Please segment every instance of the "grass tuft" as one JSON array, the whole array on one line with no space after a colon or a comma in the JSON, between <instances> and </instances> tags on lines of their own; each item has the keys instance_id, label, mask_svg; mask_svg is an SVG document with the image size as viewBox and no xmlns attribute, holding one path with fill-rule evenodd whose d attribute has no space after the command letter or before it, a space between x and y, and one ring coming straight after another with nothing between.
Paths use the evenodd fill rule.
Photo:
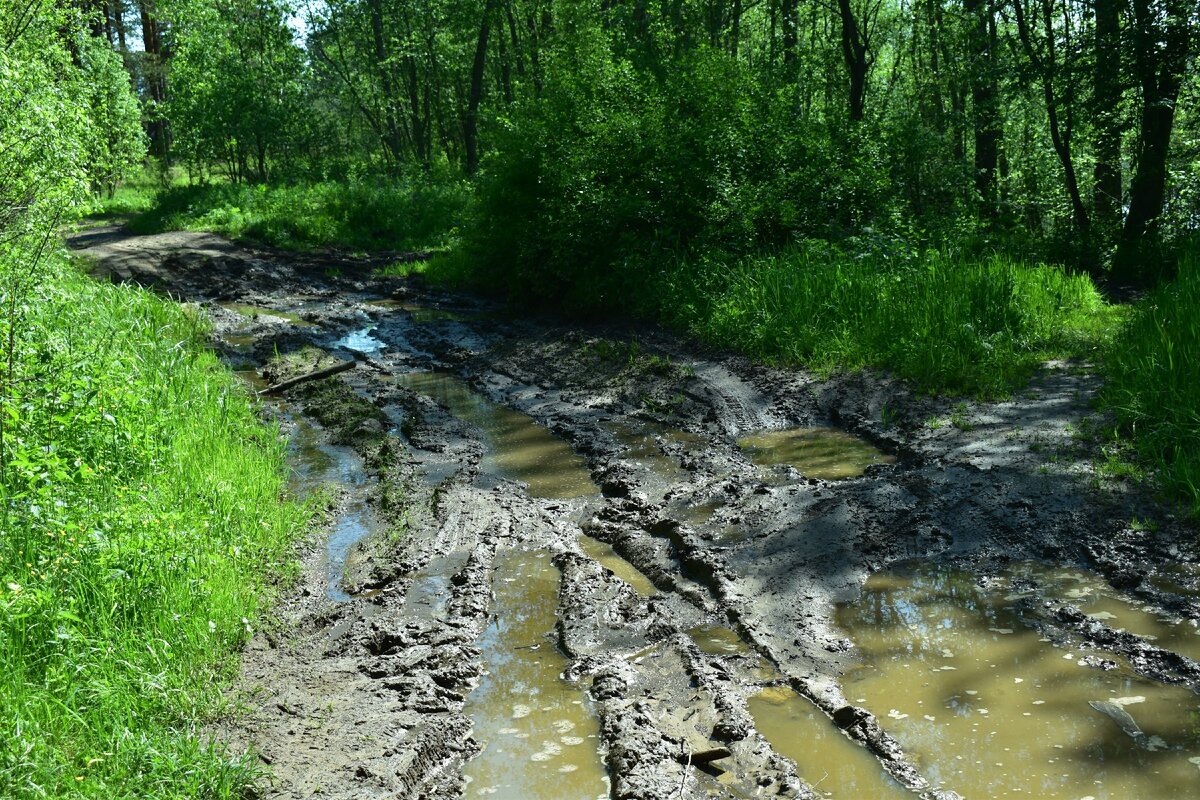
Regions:
<instances>
[{"instance_id":1,"label":"grass tuft","mask_svg":"<svg viewBox=\"0 0 1200 800\"><path fill-rule=\"evenodd\" d=\"M464 181L434 180L407 182L333 182L287 185L255 185L210 184L199 186L176 186L159 192L152 208L134 218L129 227L138 234L184 229L213 231L233 238L255 241L286 249L303 250L326 247L336 247L362 251L443 249L453 242L470 200L470 185Z\"/></svg>"}]
</instances>

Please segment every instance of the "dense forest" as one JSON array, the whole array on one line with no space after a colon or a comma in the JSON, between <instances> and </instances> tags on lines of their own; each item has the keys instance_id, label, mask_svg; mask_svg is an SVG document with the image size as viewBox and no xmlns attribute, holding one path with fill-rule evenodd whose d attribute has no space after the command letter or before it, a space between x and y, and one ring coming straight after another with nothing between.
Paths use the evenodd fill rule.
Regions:
<instances>
[{"instance_id":1,"label":"dense forest","mask_svg":"<svg viewBox=\"0 0 1200 800\"><path fill-rule=\"evenodd\" d=\"M259 768L209 745L199 724L213 715L262 608L296 570L292 545L316 512L287 499L284 443L260 418L262 408L217 359L206 314L139 288L93 280L60 238L82 219L116 221L125 235L207 230L278 253L387 262L370 279L417 276L413 285L468 290L553 319L660 324L689 344L822 376L864 370L894 378L909 398L952 397L956 411L915 426L969 430L965 403L1017 396L1048 361L1097 377L1095 430L1075 431L1096 484L1114 480L1195 520L1200 502L1200 0L0 0L0 784L0 797L244 797ZM647 362L635 340L589 344L599 372ZM696 378L659 354L640 378Z\"/></svg>"},{"instance_id":2,"label":"dense forest","mask_svg":"<svg viewBox=\"0 0 1200 800\"><path fill-rule=\"evenodd\" d=\"M416 181L480 175L477 222L469 236L476 254L541 265L556 275L615 269L665 253L748 252L811 241L884 240L974 248L999 247L1130 281L1151 281L1197 224L1196 38L1199 12L1194 1L980 2L831 2L708 0L692 2L342 1L291 7L282 2L98 3L90 12L92 32L122 55L144 104L152 151L162 162L183 164L197 181L216 174L235 182L343 180L379 176Z\"/></svg>"}]
</instances>

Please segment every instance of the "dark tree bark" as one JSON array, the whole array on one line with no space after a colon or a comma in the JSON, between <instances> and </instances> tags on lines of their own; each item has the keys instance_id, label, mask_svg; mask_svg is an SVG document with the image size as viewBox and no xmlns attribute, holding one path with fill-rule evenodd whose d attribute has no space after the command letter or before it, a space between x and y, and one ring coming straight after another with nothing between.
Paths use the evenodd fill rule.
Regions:
<instances>
[{"instance_id":1,"label":"dark tree bark","mask_svg":"<svg viewBox=\"0 0 1200 800\"><path fill-rule=\"evenodd\" d=\"M1041 0L1040 12L1034 6L1035 21L1042 22L1044 42L1041 48L1035 43L1030 22L1024 7L1024 0L1016 0L1013 4L1017 20L1018 34L1028 58L1040 78L1047 112L1052 145L1062 167L1067 191L1072 207L1072 218L1077 229L1087 238L1090 225L1090 220L1083 203L1072 153L1073 130L1071 124L1064 124L1060 117L1060 102L1057 95L1058 52L1053 24L1053 9L1050 0ZM1067 81L1072 79L1068 74Z\"/></svg>"},{"instance_id":2,"label":"dark tree bark","mask_svg":"<svg viewBox=\"0 0 1200 800\"><path fill-rule=\"evenodd\" d=\"M973 109L975 185L985 216L995 216L998 210L998 198L996 177L1001 129L999 115L995 57L996 45L995 13L988 0L964 0L963 6L967 16L970 61L969 70Z\"/></svg>"},{"instance_id":3,"label":"dark tree bark","mask_svg":"<svg viewBox=\"0 0 1200 800\"><path fill-rule=\"evenodd\" d=\"M1146 263L1157 247L1158 225L1165 197L1168 150L1175 117L1176 105L1192 45L1194 4L1185 0L1134 0L1134 69L1142 94L1135 172L1130 185L1130 203L1118 250L1115 267L1119 279L1130 282L1145 283L1154 279L1157 264Z\"/></svg>"},{"instance_id":4,"label":"dark tree bark","mask_svg":"<svg viewBox=\"0 0 1200 800\"><path fill-rule=\"evenodd\" d=\"M144 74L149 95L152 102L148 118L147 131L151 141L151 151L160 159L164 161L168 158L170 150L170 130L164 112L165 104L168 97L166 75L168 53L164 47L162 26L157 14L154 0L137 0L142 25L143 43L145 53Z\"/></svg>"},{"instance_id":5,"label":"dark tree bark","mask_svg":"<svg viewBox=\"0 0 1200 800\"><path fill-rule=\"evenodd\" d=\"M478 169L478 112L483 90L484 75L491 18L494 12L497 0L486 0L480 25L472 69L467 109L464 124L465 169L468 175L474 175Z\"/></svg>"},{"instance_id":6,"label":"dark tree bark","mask_svg":"<svg viewBox=\"0 0 1200 800\"><path fill-rule=\"evenodd\" d=\"M781 0L780 19L782 31L783 62L788 68L788 79L795 78L793 66L797 60L798 28L799 19L798 14L798 0Z\"/></svg>"},{"instance_id":7,"label":"dark tree bark","mask_svg":"<svg viewBox=\"0 0 1200 800\"><path fill-rule=\"evenodd\" d=\"M377 73L380 83L384 129L384 145L394 166L398 165L402 159L403 142L397 117L395 90L384 33L383 9L381 0L368 0L369 11L374 55Z\"/></svg>"},{"instance_id":8,"label":"dark tree bark","mask_svg":"<svg viewBox=\"0 0 1200 800\"><path fill-rule=\"evenodd\" d=\"M1122 197L1121 126L1119 107L1122 91L1121 81L1120 18L1123 0L1094 0L1095 18L1095 48L1093 96L1096 125L1093 207L1095 219L1100 226L1114 231L1119 223Z\"/></svg>"},{"instance_id":9,"label":"dark tree bark","mask_svg":"<svg viewBox=\"0 0 1200 800\"><path fill-rule=\"evenodd\" d=\"M866 84L869 67L869 49L864 28L856 17L850 0L838 0L838 8L841 25L841 46L849 77L849 117L851 121L860 121L864 116Z\"/></svg>"}]
</instances>

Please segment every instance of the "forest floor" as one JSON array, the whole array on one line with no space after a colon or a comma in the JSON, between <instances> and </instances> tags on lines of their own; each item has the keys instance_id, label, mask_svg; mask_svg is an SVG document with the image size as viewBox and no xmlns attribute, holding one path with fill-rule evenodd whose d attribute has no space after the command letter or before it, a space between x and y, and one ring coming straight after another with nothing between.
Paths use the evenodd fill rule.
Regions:
<instances>
[{"instance_id":1,"label":"forest floor","mask_svg":"<svg viewBox=\"0 0 1200 800\"><path fill-rule=\"evenodd\" d=\"M789 686L902 788L929 797L952 797L956 785L904 751L890 720L847 698L841 678L861 657L837 622L837 604L856 601L868 576L913 559L968 571L980 587L1025 560L1090 570L1135 603L1194 623L1200 616L1195 528L1133 486L1103 478L1092 437L1097 376L1084 364L1048 364L1026 389L1005 402L980 403L916 395L888 376L867 372L824 379L709 350L652 327L510 317L486 300L439 290L415 278L376 277L374 261L249 249L211 234L182 232L136 237L115 226L76 233L69 242L103 277L146 285L207 310L215 350L259 385L359 355L358 368L264 404L296 444L297 491L325 485L331 537L309 542L302 581L250 644L232 700L240 710L211 729L238 752L251 747L265 765L264 797L454 797L465 791L506 795L473 755L501 750L498 736L518 737L562 672L595 720L557 718L531 734L538 751L512 760L549 765L544 797L584 797L587 763L558 761L564 746L592 750L616 798L820 797L821 787L758 730L749 702L766 687ZM1141 677L1200 691L1200 664L1155 642L1080 613L1068 598L1034 582L1026 588L1022 620L1053 646L1087 654L1088 669L1111 669L1114 658ZM789 465L757 466L737 440L760 431L836 426L882 453L860 476L842 481L807 477ZM528 652L554 675L522 688L529 702L488 683ZM551 624L529 631L505 618L548 598L511 595L510 585L532 592L546 574L553 577ZM508 707L511 727L488 729L489 704ZM563 734L574 729L598 740L593 748ZM714 631L732 631L729 647L713 646ZM513 555L527 551L545 557L540 567Z\"/></svg>"}]
</instances>

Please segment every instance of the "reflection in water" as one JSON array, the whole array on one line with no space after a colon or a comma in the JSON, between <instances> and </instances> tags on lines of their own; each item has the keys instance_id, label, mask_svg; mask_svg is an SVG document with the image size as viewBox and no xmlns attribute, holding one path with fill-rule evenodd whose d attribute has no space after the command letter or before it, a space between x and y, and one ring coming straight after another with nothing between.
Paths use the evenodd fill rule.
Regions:
<instances>
[{"instance_id":1,"label":"reflection in water","mask_svg":"<svg viewBox=\"0 0 1200 800\"><path fill-rule=\"evenodd\" d=\"M625 446L628 458L644 465L654 473L670 482L682 481L686 476L685 472L674 459L666 455L660 445L659 440L697 445L701 440L699 436L652 422L644 421L633 425L625 423L612 422L605 425L612 433L615 439Z\"/></svg>"},{"instance_id":2,"label":"reflection in water","mask_svg":"<svg viewBox=\"0 0 1200 800\"><path fill-rule=\"evenodd\" d=\"M701 651L711 655L750 655L754 652L736 633L727 627L714 625L701 625L689 629L688 633Z\"/></svg>"},{"instance_id":3,"label":"reflection in water","mask_svg":"<svg viewBox=\"0 0 1200 800\"><path fill-rule=\"evenodd\" d=\"M846 697L876 714L932 781L970 797L1029 797L1110 800L1133 798L1153 800L1196 796L1200 777L1200 698L1186 689L1160 685L1137 676L1124 666L1110 672L1080 665L1078 653L1055 648L1024 626L1003 592L988 593L978 587L969 574L925 564L909 574L872 575L859 602L840 607L839 618L863 653L865 664L844 676Z\"/></svg>"},{"instance_id":4,"label":"reflection in water","mask_svg":"<svg viewBox=\"0 0 1200 800\"><path fill-rule=\"evenodd\" d=\"M464 711L474 720L474 738L486 743L484 752L466 765L466 796L514 800L583 800L609 797L608 780L598 749L599 726L587 694L560 676L569 663L555 647L550 636L555 627L559 574L546 553L511 552L497 558L495 577L496 600L493 620L477 642L488 666L479 686L469 696Z\"/></svg>"},{"instance_id":5,"label":"reflection in water","mask_svg":"<svg viewBox=\"0 0 1200 800\"><path fill-rule=\"evenodd\" d=\"M294 492L303 498L322 488L334 485L351 488L350 500L337 518L326 544L327 595L336 602L351 599L341 588L347 561L355 544L376 532L378 528L374 515L365 503L362 493L353 490L364 485L365 476L359 459L351 449L322 443L316 429L302 418L298 418L291 441L289 461L293 466L291 485Z\"/></svg>"},{"instance_id":6,"label":"reflection in water","mask_svg":"<svg viewBox=\"0 0 1200 800\"><path fill-rule=\"evenodd\" d=\"M432 398L449 409L450 413L478 427L484 435L487 446L482 470L493 475L527 483L532 497L568 499L595 495L597 491L584 462L567 444L526 415L491 402L470 388L459 378L450 374L430 372L398 375L396 380L409 389Z\"/></svg>"},{"instance_id":7,"label":"reflection in water","mask_svg":"<svg viewBox=\"0 0 1200 800\"><path fill-rule=\"evenodd\" d=\"M631 564L616 553L612 546L585 534L581 534L578 539L581 548L585 554L612 572L617 577L624 581L640 595L644 597L650 597L657 594L657 589L651 581Z\"/></svg>"},{"instance_id":8,"label":"reflection in water","mask_svg":"<svg viewBox=\"0 0 1200 800\"><path fill-rule=\"evenodd\" d=\"M1195 659L1200 659L1200 630L1192 620L1165 617L1139 602L1116 591L1100 576L1078 569L1053 568L1032 562L1015 566L1012 572L1013 577L1034 579L1039 585L1041 593L1072 605L1091 617L1111 627L1124 630L1151 640L1155 645L1169 649Z\"/></svg>"},{"instance_id":9,"label":"reflection in water","mask_svg":"<svg viewBox=\"0 0 1200 800\"><path fill-rule=\"evenodd\" d=\"M771 431L744 437L738 440L739 445L758 466L790 464L807 477L834 480L860 476L869 465L883 463L894 463L895 457L883 453L869 443L837 428L817 427Z\"/></svg>"},{"instance_id":10,"label":"reflection in water","mask_svg":"<svg viewBox=\"0 0 1200 800\"><path fill-rule=\"evenodd\" d=\"M909 798L913 796L888 775L876 758L841 732L826 715L787 686L767 687L749 699L749 709L755 721L755 726L776 751L797 763L798 774L820 794L840 800L883 800L893 798Z\"/></svg>"},{"instance_id":11,"label":"reflection in water","mask_svg":"<svg viewBox=\"0 0 1200 800\"><path fill-rule=\"evenodd\" d=\"M372 335L375 329L372 325L362 329L353 331L335 342L333 346L369 355L379 353L385 346L384 342Z\"/></svg>"}]
</instances>

